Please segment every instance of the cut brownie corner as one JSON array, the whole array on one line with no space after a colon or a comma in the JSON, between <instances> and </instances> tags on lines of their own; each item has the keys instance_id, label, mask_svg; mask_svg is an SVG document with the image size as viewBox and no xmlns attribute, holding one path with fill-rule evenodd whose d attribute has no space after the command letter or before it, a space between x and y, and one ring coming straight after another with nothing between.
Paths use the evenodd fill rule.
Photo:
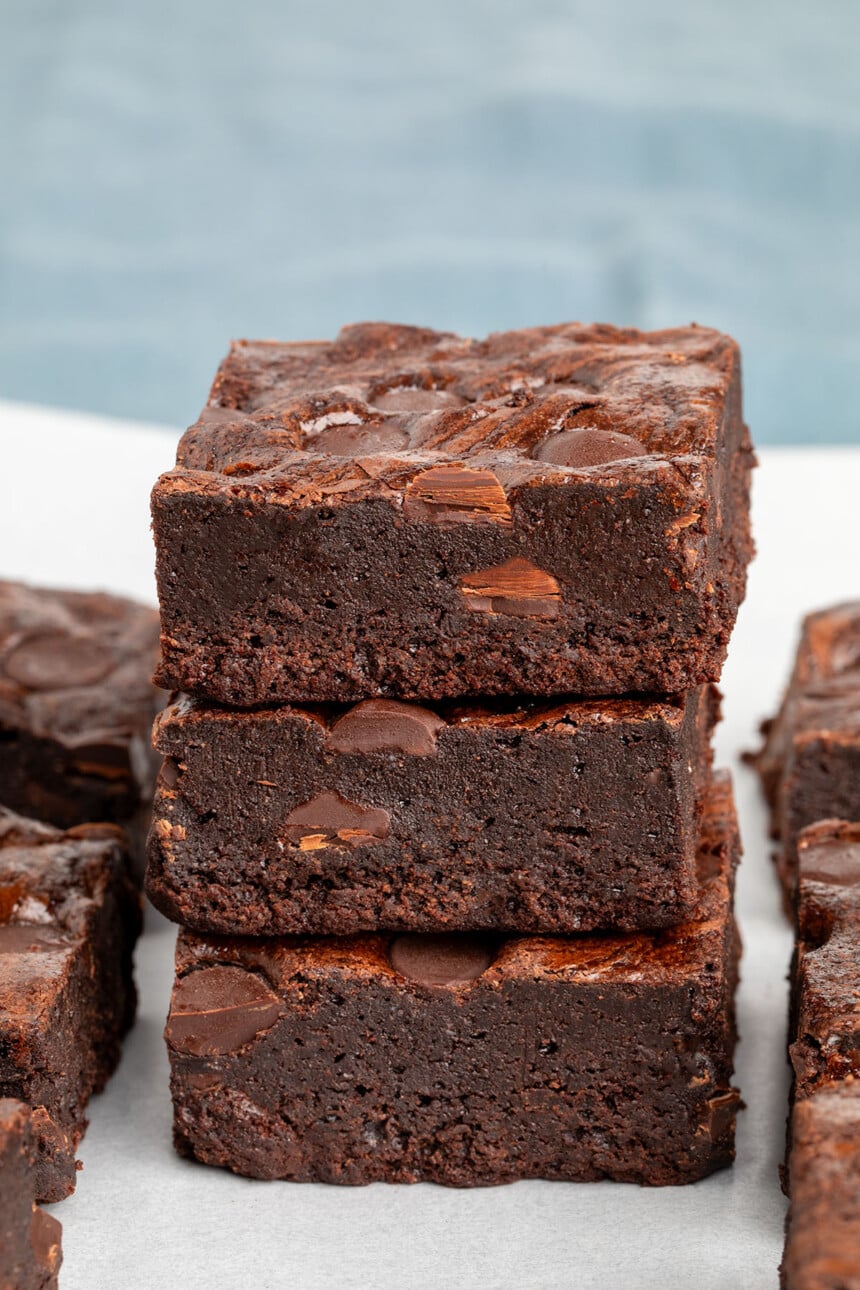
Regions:
<instances>
[{"instance_id":1,"label":"cut brownie corner","mask_svg":"<svg viewBox=\"0 0 860 1290\"><path fill-rule=\"evenodd\" d=\"M136 994L133 977L133 948L141 927L141 900L129 873L124 833L117 825L84 824L65 830L24 818L0 807L0 951L4 968L0 983L0 1095L20 1098L32 1107L37 1147L37 1195L39 1200L56 1201L73 1191L76 1179L75 1151L86 1126L86 1107L91 1094L101 1091L120 1058L121 1040L135 1018Z\"/></svg>"},{"instance_id":2,"label":"cut brownie corner","mask_svg":"<svg viewBox=\"0 0 860 1290\"><path fill-rule=\"evenodd\" d=\"M0 1097L0 1285L11 1290L56 1290L58 1274L62 1261L62 1226L56 1219L39 1208L36 1203L38 1170L36 1137L30 1108L18 1100Z\"/></svg>"}]
</instances>

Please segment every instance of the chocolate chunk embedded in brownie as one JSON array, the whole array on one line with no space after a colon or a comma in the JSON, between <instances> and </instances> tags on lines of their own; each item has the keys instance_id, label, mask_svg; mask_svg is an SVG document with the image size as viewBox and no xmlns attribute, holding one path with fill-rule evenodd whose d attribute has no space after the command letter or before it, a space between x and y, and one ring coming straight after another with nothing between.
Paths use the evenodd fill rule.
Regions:
<instances>
[{"instance_id":1,"label":"chocolate chunk embedded in brownie","mask_svg":"<svg viewBox=\"0 0 860 1290\"><path fill-rule=\"evenodd\" d=\"M673 698L549 702L517 701L430 706L371 699L350 707L230 710L182 697L159 717L154 741L167 759L159 783L149 848L148 893L162 912L194 930L234 935L337 934L378 930L503 929L547 933L668 926L682 921L695 910L699 813L709 776L709 740L719 701L707 686Z\"/></svg>"},{"instance_id":2,"label":"chocolate chunk embedded in brownie","mask_svg":"<svg viewBox=\"0 0 860 1290\"><path fill-rule=\"evenodd\" d=\"M140 902L130 877L122 831L113 825L80 825L66 831L24 819L0 807L0 1097L16 1097L31 1105L39 1152L36 1195L39 1200L55 1201L72 1192L75 1181L75 1150L86 1125L85 1109L90 1096L103 1087L119 1059L121 1038L133 1020L136 998L132 975L132 950L141 926Z\"/></svg>"},{"instance_id":3,"label":"chocolate chunk embedded in brownie","mask_svg":"<svg viewBox=\"0 0 860 1290\"><path fill-rule=\"evenodd\" d=\"M792 1192L787 1224L782 1276L783 1290L858 1290L860 1286L860 1085L851 1080L823 1087L795 1107L793 1114L793 1145L791 1161Z\"/></svg>"},{"instance_id":4,"label":"chocolate chunk embedded in brownie","mask_svg":"<svg viewBox=\"0 0 860 1290\"><path fill-rule=\"evenodd\" d=\"M137 856L142 856L157 765L150 748L150 727L161 702L150 678L158 660L158 611L131 601L105 594L46 589L0 580L0 802L13 810L66 828L89 821L113 821L126 825Z\"/></svg>"},{"instance_id":5,"label":"chocolate chunk embedded in brownie","mask_svg":"<svg viewBox=\"0 0 860 1290\"><path fill-rule=\"evenodd\" d=\"M771 809L772 832L779 844L777 863L790 906L795 882L797 837L801 830L816 821L828 818L860 820L860 602L852 602L821 611L805 618L789 685L778 715L765 726L765 744L755 759Z\"/></svg>"},{"instance_id":6,"label":"chocolate chunk embedded in brownie","mask_svg":"<svg viewBox=\"0 0 860 1290\"><path fill-rule=\"evenodd\" d=\"M39 1209L35 1202L36 1184L36 1145L29 1108L19 1101L3 1098L0 1102L0 1286L5 1290L55 1290L62 1257L61 1243L62 1227L56 1219Z\"/></svg>"},{"instance_id":7,"label":"chocolate chunk embedded in brownie","mask_svg":"<svg viewBox=\"0 0 860 1290\"><path fill-rule=\"evenodd\" d=\"M735 1037L733 1004L739 946L732 913L733 873L740 849L729 781L720 773L707 798L699 856L700 895L696 915L680 928L659 933L503 938L491 934L369 935L346 938L221 939L180 932L175 984L166 1033L172 1069L176 1146L183 1154L251 1176L355 1184L380 1180L473 1186L530 1177L576 1180L611 1178L655 1185L689 1182L731 1162L738 1096L730 1085Z\"/></svg>"},{"instance_id":8,"label":"chocolate chunk embedded in brownie","mask_svg":"<svg viewBox=\"0 0 860 1290\"><path fill-rule=\"evenodd\" d=\"M479 341L413 327L363 323L343 330L335 341L295 344L236 342L216 375L208 406L180 443L175 470L159 479L152 496L163 632L160 683L226 704L345 701L374 697L429 700L473 694L607 694L676 692L718 678L750 561L749 482L752 454L741 411L740 356L733 340L699 326L651 333L572 324L496 334Z\"/></svg>"}]
</instances>

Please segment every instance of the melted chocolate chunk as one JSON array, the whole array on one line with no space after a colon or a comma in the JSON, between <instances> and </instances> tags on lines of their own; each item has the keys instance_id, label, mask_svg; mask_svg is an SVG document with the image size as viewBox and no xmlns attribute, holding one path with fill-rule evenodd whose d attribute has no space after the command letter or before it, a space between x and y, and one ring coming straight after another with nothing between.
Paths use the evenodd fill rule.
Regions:
<instances>
[{"instance_id":1,"label":"melted chocolate chunk","mask_svg":"<svg viewBox=\"0 0 860 1290\"><path fill-rule=\"evenodd\" d=\"M417 756L427 756L435 753L438 733L445 727L445 721L432 711L419 705L381 699L365 701L356 705L335 722L328 739L328 746L336 752L367 754L383 752L395 752Z\"/></svg>"},{"instance_id":2,"label":"melted chocolate chunk","mask_svg":"<svg viewBox=\"0 0 860 1290\"><path fill-rule=\"evenodd\" d=\"M37 690L65 689L96 684L104 679L116 664L111 651L95 639L54 632L32 634L15 646L3 661L3 671L13 680L30 689Z\"/></svg>"},{"instance_id":3,"label":"melted chocolate chunk","mask_svg":"<svg viewBox=\"0 0 860 1290\"><path fill-rule=\"evenodd\" d=\"M389 957L392 966L396 972L424 985L438 986L463 984L475 980L492 965L498 944L488 937L466 934L428 934L424 935L403 935L396 938L390 946Z\"/></svg>"},{"instance_id":4,"label":"melted chocolate chunk","mask_svg":"<svg viewBox=\"0 0 860 1290\"><path fill-rule=\"evenodd\" d=\"M584 427L562 431L547 438L537 445L532 454L534 458L560 466L583 468L606 464L616 461L640 457L648 454L648 449L638 440L628 435L609 430Z\"/></svg>"},{"instance_id":5,"label":"melted chocolate chunk","mask_svg":"<svg viewBox=\"0 0 860 1290\"><path fill-rule=\"evenodd\" d=\"M174 1050L199 1056L236 1052L274 1024L280 1015L281 1007L278 998L258 975L237 966L215 966L200 968L181 978L175 985L166 1032L167 1042Z\"/></svg>"},{"instance_id":6,"label":"melted chocolate chunk","mask_svg":"<svg viewBox=\"0 0 860 1290\"><path fill-rule=\"evenodd\" d=\"M387 811L380 808L367 807L332 792L322 792L309 801L294 808L285 820L287 838L303 850L312 850L337 844L354 845L385 839L390 831L390 817Z\"/></svg>"}]
</instances>

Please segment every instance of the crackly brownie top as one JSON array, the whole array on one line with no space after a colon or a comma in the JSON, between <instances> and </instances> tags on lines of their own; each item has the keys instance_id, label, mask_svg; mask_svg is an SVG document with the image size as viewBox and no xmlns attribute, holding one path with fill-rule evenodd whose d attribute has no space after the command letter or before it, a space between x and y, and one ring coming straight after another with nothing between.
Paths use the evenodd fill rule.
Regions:
<instances>
[{"instance_id":1,"label":"crackly brownie top","mask_svg":"<svg viewBox=\"0 0 860 1290\"><path fill-rule=\"evenodd\" d=\"M672 986L696 991L697 1006L719 1008L725 979L725 950L738 852L737 829L729 775L717 772L706 803L699 856L700 898L695 916L677 928L658 933L595 934L568 938L527 936L500 938L484 934L359 935L347 937L211 938L180 931L176 957L177 976L167 1038L174 1048L199 1055L233 1051L275 1023L283 1008L278 994L293 980L306 981L338 974L353 979L402 980L407 989L444 986L464 990L481 977L494 988L509 980L543 979L632 989Z\"/></svg>"},{"instance_id":2,"label":"crackly brownie top","mask_svg":"<svg viewBox=\"0 0 860 1290\"><path fill-rule=\"evenodd\" d=\"M125 748L133 735L144 736L160 703L150 679L158 658L159 624L157 611L132 601L104 594L38 588L4 580L0 584L0 726L30 730L36 735L53 737L74 748L98 747L100 761L112 743Z\"/></svg>"},{"instance_id":3,"label":"crackly brownie top","mask_svg":"<svg viewBox=\"0 0 860 1290\"><path fill-rule=\"evenodd\" d=\"M803 738L814 738L824 731L830 740L860 741L860 601L839 605L811 615L805 620L790 690L790 701L794 708L793 726L797 735Z\"/></svg>"},{"instance_id":4,"label":"crackly brownie top","mask_svg":"<svg viewBox=\"0 0 860 1290\"><path fill-rule=\"evenodd\" d=\"M332 493L401 491L415 518L433 518L471 508L489 521L506 522L505 490L524 483L564 480L573 471L649 474L658 461L691 455L714 456L730 385L738 373L737 344L718 332L696 326L650 333L599 325L568 324L500 333L479 341L416 327L365 323L344 328L333 342L235 341L215 377L208 406L180 443L176 465L185 471L208 473L239 491L255 485L288 492L291 501ZM411 487L416 465L444 472Z\"/></svg>"},{"instance_id":5,"label":"crackly brownie top","mask_svg":"<svg viewBox=\"0 0 860 1290\"><path fill-rule=\"evenodd\" d=\"M22 1027L45 1012L51 1003L52 991L62 981L70 958L85 937L96 908L102 903L107 889L125 871L124 844L122 830L108 824L83 824L66 831L24 818L0 806L0 1032L10 1026Z\"/></svg>"}]
</instances>

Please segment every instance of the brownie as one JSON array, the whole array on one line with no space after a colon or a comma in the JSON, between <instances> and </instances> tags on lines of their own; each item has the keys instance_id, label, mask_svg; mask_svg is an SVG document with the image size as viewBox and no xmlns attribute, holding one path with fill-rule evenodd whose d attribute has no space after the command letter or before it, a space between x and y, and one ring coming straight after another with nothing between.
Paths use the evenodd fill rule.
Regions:
<instances>
[{"instance_id":1,"label":"brownie","mask_svg":"<svg viewBox=\"0 0 860 1290\"><path fill-rule=\"evenodd\" d=\"M218 939L182 930L177 944L176 978L166 1033L172 1069L175 1143L180 1153L254 1177L357 1184L380 1180L474 1186L530 1177L575 1180L608 1178L657 1185L692 1182L731 1161L738 1094L731 1087L738 943L732 912L733 875L740 846L728 776L720 772L707 798L700 850L700 895L695 917L676 930L572 937L501 937L483 933L362 935L345 938Z\"/></svg>"},{"instance_id":2,"label":"brownie","mask_svg":"<svg viewBox=\"0 0 860 1290\"><path fill-rule=\"evenodd\" d=\"M155 743L166 759L159 783L149 849L148 894L162 912L191 929L233 935L338 934L378 930L516 930L557 934L605 926L626 929L679 923L695 911L699 814L710 771L709 738L719 705L716 693L704 687L675 698L480 704L428 707L389 700L367 700L349 708L228 710L184 697L164 711L156 724Z\"/></svg>"},{"instance_id":3,"label":"brownie","mask_svg":"<svg viewBox=\"0 0 860 1290\"><path fill-rule=\"evenodd\" d=\"M789 905L792 901L796 867L796 841L801 829L825 817L860 821L860 601L841 605L812 614L805 619L791 677L778 715L764 725L765 741L761 751L754 757L771 810L772 833L779 843L777 862Z\"/></svg>"},{"instance_id":4,"label":"brownie","mask_svg":"<svg viewBox=\"0 0 860 1290\"><path fill-rule=\"evenodd\" d=\"M792 1194L788 1218L781 1282L786 1290L860 1290L860 1085L851 1080L821 1088L793 1109Z\"/></svg>"},{"instance_id":5,"label":"brownie","mask_svg":"<svg viewBox=\"0 0 860 1290\"><path fill-rule=\"evenodd\" d=\"M140 900L129 875L124 836L116 825L83 824L66 831L25 819L0 807L0 1097L18 1098L32 1106L38 1146L37 1199L54 1201L72 1192L75 1181L75 1151L86 1125L85 1111L90 1095L101 1090L119 1059L121 1038L133 1020L136 998L132 975L132 951L141 923Z\"/></svg>"},{"instance_id":6,"label":"brownie","mask_svg":"<svg viewBox=\"0 0 860 1290\"><path fill-rule=\"evenodd\" d=\"M362 323L342 330L336 340L295 344L239 341L218 370L207 407L179 444L176 467L154 486L153 513L163 633L159 684L232 705L290 702L349 702L372 697L429 700L487 694L580 695L677 692L719 677L750 559L749 486L752 452L741 410L740 356L734 340L698 326L654 333L572 324L494 334L482 342L415 327Z\"/></svg>"},{"instance_id":7,"label":"brownie","mask_svg":"<svg viewBox=\"0 0 860 1290\"><path fill-rule=\"evenodd\" d=\"M56 1290L62 1257L61 1242L62 1228L57 1220L40 1209L35 1202L36 1172L36 1146L29 1108L19 1101L0 1098L0 1290Z\"/></svg>"},{"instance_id":8,"label":"brownie","mask_svg":"<svg viewBox=\"0 0 860 1290\"><path fill-rule=\"evenodd\" d=\"M67 828L89 821L117 821L127 826L140 873L157 765L150 748L150 726L161 702L150 680L158 658L159 627L157 610L107 594L51 590L0 580L0 802L18 812Z\"/></svg>"},{"instance_id":9,"label":"brownie","mask_svg":"<svg viewBox=\"0 0 860 1290\"><path fill-rule=\"evenodd\" d=\"M805 1099L818 1085L860 1073L860 823L823 821L802 831L797 846L797 943L792 975L791 1059L795 1077L795 1097Z\"/></svg>"}]
</instances>

